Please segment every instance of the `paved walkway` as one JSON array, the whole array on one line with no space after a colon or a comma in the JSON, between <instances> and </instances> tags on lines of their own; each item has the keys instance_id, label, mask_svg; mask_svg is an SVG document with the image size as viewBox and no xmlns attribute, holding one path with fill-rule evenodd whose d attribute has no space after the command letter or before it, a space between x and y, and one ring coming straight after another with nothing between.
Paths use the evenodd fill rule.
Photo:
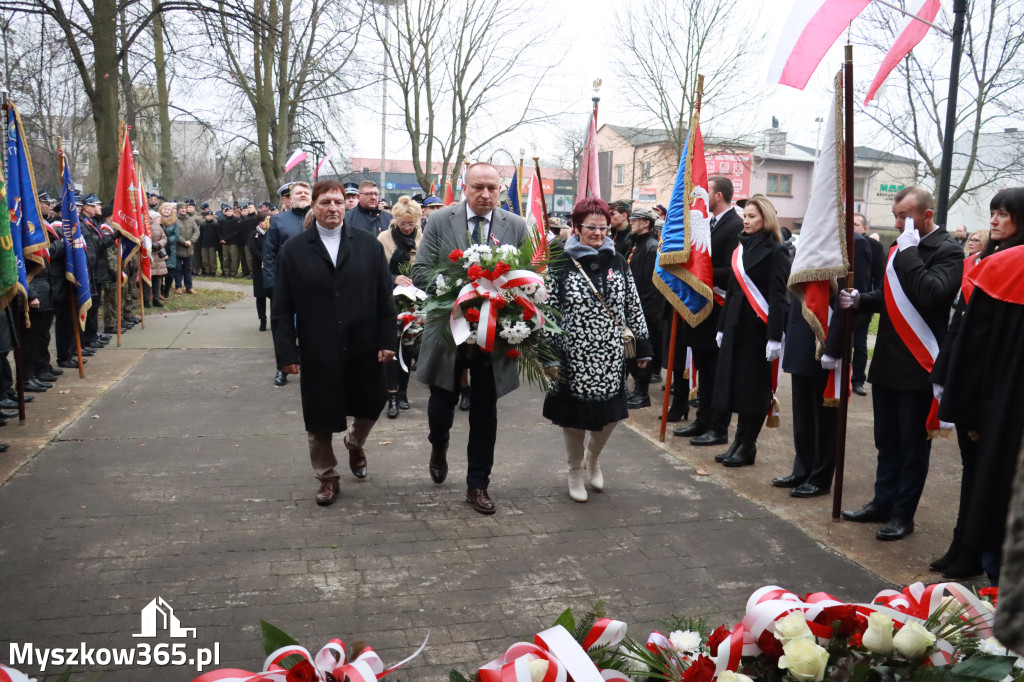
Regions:
<instances>
[{"instance_id":1,"label":"paved walkway","mask_svg":"<svg viewBox=\"0 0 1024 682\"><path fill-rule=\"evenodd\" d=\"M296 381L274 389L270 333L258 333L251 297L221 310L149 316L146 329L127 333L122 348L98 352L85 382L66 374L57 386L72 391L65 396L44 395L34 405L31 415L72 411L71 398L80 397L80 416L50 421L55 438L34 455L16 446L0 464L17 470L0 491L0 660L8 663L9 642L46 647L130 647L139 643L140 611L158 595L172 606L182 626L198 629L188 648L219 645L221 665L257 670L263 661L259 621L271 621L314 650L333 637L368 642L390 663L407 655L430 633L429 648L399 676L406 680L443 680L452 666L470 672L514 642L550 625L566 606L582 610L599 599L640 638L671 614L704 615L714 624L739 618L749 593L764 584L779 584L799 593L824 589L843 599L866 599L891 582L841 555L776 512L733 490L729 475L707 475L642 435L654 417L645 414L614 433L604 458L607 490L582 506L567 497L561 432L540 417L541 392L523 388L500 402L498 454L491 489L500 510L492 517L479 516L463 501L465 465L455 445L449 482L435 487L426 473L425 386L412 382L412 410L379 422L368 444L370 476L362 482L345 475L340 500L328 509L313 504L316 483L309 470ZM188 668L110 665L102 680L190 680L196 674ZM782 446L770 441L756 466L741 473L761 481L781 467ZM459 412L452 443L465 443L465 417ZM885 545L892 555L914 548ZM34 674L39 666L18 666Z\"/></svg>"}]
</instances>

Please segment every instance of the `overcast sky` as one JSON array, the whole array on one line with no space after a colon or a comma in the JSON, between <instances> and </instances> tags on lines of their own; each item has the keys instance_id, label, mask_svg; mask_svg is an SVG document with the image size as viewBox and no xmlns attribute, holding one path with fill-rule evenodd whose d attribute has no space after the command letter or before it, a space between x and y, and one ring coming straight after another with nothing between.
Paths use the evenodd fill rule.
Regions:
<instances>
[{"instance_id":1,"label":"overcast sky","mask_svg":"<svg viewBox=\"0 0 1024 682\"><path fill-rule=\"evenodd\" d=\"M591 83L596 78L603 79L598 123L636 125L645 123L635 110L631 110L614 63L615 7L628 0L564 0L545 6L545 21L562 23L558 33L559 49L569 48L568 58L562 60L550 77L549 96L557 97L559 107L579 111L580 127L584 127L592 93ZM804 91L766 82L767 67L775 50L779 32L791 5L790 0L740 0L747 10L737 17L735 33L722 40L743 40L750 26L767 25L769 34L757 72L750 75L752 86L763 92L763 103L744 117L753 118L756 130L770 127L772 115L779 119L781 129L789 133L789 141L815 146L818 127L815 118L823 115L829 106L832 76L842 63L842 38L822 62ZM525 146L529 158L532 144L536 144L540 156L551 158L558 154L557 129L534 126L508 135L500 146L513 151ZM380 156L380 119L363 121L352 136L354 144L352 155L376 158ZM855 79L861 88L871 81L882 55L855 44ZM855 122L855 143L887 149L889 142L872 129L866 116L858 115ZM402 132L392 129L388 141L388 156L392 158L411 158ZM949 40L931 31L918 49L944 49ZM672 29L661 25L656 17L651 17L651 31ZM379 102L379 91L376 87L376 94L366 93L372 100ZM882 106L894 90L888 95L883 91L879 101ZM558 60L558 51L551 50L552 60Z\"/></svg>"}]
</instances>

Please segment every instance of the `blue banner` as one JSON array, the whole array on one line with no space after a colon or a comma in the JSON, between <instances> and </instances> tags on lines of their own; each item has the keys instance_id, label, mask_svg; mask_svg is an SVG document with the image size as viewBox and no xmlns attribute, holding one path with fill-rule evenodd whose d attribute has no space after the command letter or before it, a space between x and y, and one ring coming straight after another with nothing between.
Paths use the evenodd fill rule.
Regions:
<instances>
[{"instance_id":1,"label":"blue banner","mask_svg":"<svg viewBox=\"0 0 1024 682\"><path fill-rule=\"evenodd\" d=\"M80 227L74 187L67 162L62 150L59 155L62 174L61 187L61 195L62 235L65 242L67 279L76 285L77 296L76 300L79 323L84 330L87 311L92 306L89 276L86 253L86 246Z\"/></svg>"},{"instance_id":2,"label":"blue banner","mask_svg":"<svg viewBox=\"0 0 1024 682\"><path fill-rule=\"evenodd\" d=\"M48 248L48 240L42 222L30 159L24 140L21 122L15 106L11 104L9 108L7 150L8 159L7 182L7 197L13 247L17 260L18 283L22 291L26 291L30 279L44 264L43 252Z\"/></svg>"},{"instance_id":3,"label":"blue banner","mask_svg":"<svg viewBox=\"0 0 1024 682\"><path fill-rule=\"evenodd\" d=\"M519 187L517 179L517 170L514 170L509 186L506 200L503 205L504 209L519 216L522 216L521 207L521 200Z\"/></svg>"}]
</instances>

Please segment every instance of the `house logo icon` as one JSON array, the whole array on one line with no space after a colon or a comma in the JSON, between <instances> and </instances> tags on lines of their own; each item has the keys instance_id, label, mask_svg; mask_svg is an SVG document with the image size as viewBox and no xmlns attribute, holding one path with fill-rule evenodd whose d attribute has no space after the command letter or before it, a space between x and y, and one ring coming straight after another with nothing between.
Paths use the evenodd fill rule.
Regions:
<instances>
[{"instance_id":1,"label":"house logo icon","mask_svg":"<svg viewBox=\"0 0 1024 682\"><path fill-rule=\"evenodd\" d=\"M191 632L191 638L196 638L196 628L185 628L181 627L179 619L174 615L172 607L161 597L156 597L141 610L141 632L132 636L138 638L152 638L157 637L158 630L167 630L172 638L187 638Z\"/></svg>"}]
</instances>

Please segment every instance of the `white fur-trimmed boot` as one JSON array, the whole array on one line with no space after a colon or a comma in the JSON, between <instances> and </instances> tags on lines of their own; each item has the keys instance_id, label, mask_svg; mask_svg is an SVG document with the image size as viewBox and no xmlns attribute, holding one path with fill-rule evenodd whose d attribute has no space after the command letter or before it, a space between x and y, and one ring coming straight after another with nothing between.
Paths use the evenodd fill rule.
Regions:
<instances>
[{"instance_id":1,"label":"white fur-trimmed boot","mask_svg":"<svg viewBox=\"0 0 1024 682\"><path fill-rule=\"evenodd\" d=\"M600 467L599 458L599 454L595 454L588 448L585 454L585 468L588 480L591 486L595 491L599 492L603 490L604 484L603 474Z\"/></svg>"}]
</instances>

